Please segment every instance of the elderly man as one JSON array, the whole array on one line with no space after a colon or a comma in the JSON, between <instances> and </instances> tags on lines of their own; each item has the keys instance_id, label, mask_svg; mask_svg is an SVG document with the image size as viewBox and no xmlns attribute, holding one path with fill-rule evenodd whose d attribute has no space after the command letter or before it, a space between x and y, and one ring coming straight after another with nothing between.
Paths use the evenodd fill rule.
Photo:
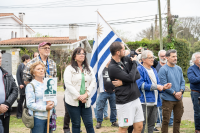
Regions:
<instances>
[{"instance_id":1,"label":"elderly man","mask_svg":"<svg viewBox=\"0 0 200 133\"><path fill-rule=\"evenodd\" d=\"M46 78L51 77L56 77L57 73L56 64L53 60L49 59L50 52L50 48L51 44L47 42L44 42L40 43L38 47L39 53L39 55L38 56L34 58L28 63L27 64L23 72L24 73L23 77L25 84L28 84L33 78L30 73L30 66L34 63L38 61L41 61L46 67L46 71L45 76Z\"/></svg>"},{"instance_id":2,"label":"elderly man","mask_svg":"<svg viewBox=\"0 0 200 133\"><path fill-rule=\"evenodd\" d=\"M163 112L162 111L163 116L162 127L162 133L168 133L168 127L169 121L171 114L172 109L174 113L173 132L174 133L179 133L180 128L181 118L183 114L183 109L182 94L184 93L185 87L185 81L183 75L182 68L176 65L177 61L177 51L172 49L173 50L169 50L166 52L167 64L160 68L158 75L160 80L161 84L171 83L172 85L171 89L166 89L162 95L162 100L163 100L162 104L162 108Z\"/></svg>"},{"instance_id":3,"label":"elderly man","mask_svg":"<svg viewBox=\"0 0 200 133\"><path fill-rule=\"evenodd\" d=\"M190 82L191 96L192 101L193 103L194 115L195 129L195 133L200 133L200 104L198 104L198 97L200 97L200 52L197 52L192 55L192 60L194 63L194 65L189 67L187 73L188 78Z\"/></svg>"},{"instance_id":4,"label":"elderly man","mask_svg":"<svg viewBox=\"0 0 200 133\"><path fill-rule=\"evenodd\" d=\"M148 124L148 132L151 133L153 132L154 128L156 122L157 108L158 107L162 105L161 100L159 93L163 91L162 90L168 89L172 86L171 85L170 83L166 83L163 87L160 83L157 73L156 69L153 66L154 61L154 57L153 52L149 50L146 50L142 52L141 57L142 61L142 65L140 65L137 67L139 72L141 76L141 78L136 81L141 94L140 98L141 104L142 102L143 113L145 117L145 121L143 123L143 128L142 133L144 133L146 120L147 120Z\"/></svg>"},{"instance_id":5,"label":"elderly man","mask_svg":"<svg viewBox=\"0 0 200 133\"><path fill-rule=\"evenodd\" d=\"M0 52L0 90L1 88L0 95L0 119L2 122L4 129L4 133L9 133L9 126L11 107L14 102L17 98L18 94L18 87L17 87L14 79L13 76L1 67L2 59L2 55ZM1 132L3 130L1 129L0 129Z\"/></svg>"}]
</instances>

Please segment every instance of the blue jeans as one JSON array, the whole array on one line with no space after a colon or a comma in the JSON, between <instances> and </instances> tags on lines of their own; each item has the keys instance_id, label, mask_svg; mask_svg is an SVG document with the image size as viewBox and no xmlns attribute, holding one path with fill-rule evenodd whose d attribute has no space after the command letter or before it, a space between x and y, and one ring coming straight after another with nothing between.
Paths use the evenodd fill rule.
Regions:
<instances>
[{"instance_id":1,"label":"blue jeans","mask_svg":"<svg viewBox=\"0 0 200 133\"><path fill-rule=\"evenodd\" d=\"M4 133L4 129L1 119L0 122L0 133Z\"/></svg>"},{"instance_id":2,"label":"blue jeans","mask_svg":"<svg viewBox=\"0 0 200 133\"><path fill-rule=\"evenodd\" d=\"M32 133L47 133L47 120L37 119L39 118L34 117L34 127L30 130L32 130ZM51 133L50 129L49 132L50 133Z\"/></svg>"},{"instance_id":3,"label":"blue jeans","mask_svg":"<svg viewBox=\"0 0 200 133\"><path fill-rule=\"evenodd\" d=\"M92 116L92 112L91 107L87 108L85 108L85 104L79 101L79 105L78 107L74 106L72 106L66 103L66 106L70 116L72 125L72 132L75 133L80 133L80 129L81 125L80 126L81 118L79 117L82 117L83 122L85 126L87 133L94 133L93 122Z\"/></svg>"},{"instance_id":4,"label":"blue jeans","mask_svg":"<svg viewBox=\"0 0 200 133\"><path fill-rule=\"evenodd\" d=\"M200 130L200 104L198 104L198 97L200 97L200 93L192 91L191 92L191 98L193 103L194 115L195 129L196 130Z\"/></svg>"},{"instance_id":5,"label":"blue jeans","mask_svg":"<svg viewBox=\"0 0 200 133\"><path fill-rule=\"evenodd\" d=\"M160 117L161 118L159 119L159 114L158 112L157 119L157 123L159 123L161 124L163 122L162 121L162 106L159 107L160 115ZM171 127L173 124L173 118L174 120L173 110L172 110L170 119L169 124ZM160 98L161 96L162 97L162 94L160 94ZM162 98L161 98L161 102L162 102ZM160 123L160 120L161 119L161 122L161 123Z\"/></svg>"},{"instance_id":6,"label":"blue jeans","mask_svg":"<svg viewBox=\"0 0 200 133\"><path fill-rule=\"evenodd\" d=\"M117 119L116 118L117 113L116 110L116 104L115 100L116 101L115 97L115 93L113 93L101 92L99 95L98 99L99 99L97 103L97 122L100 122L100 124L103 120L103 113L104 107L108 98L110 106L111 111L110 116L110 121L112 122L116 122Z\"/></svg>"},{"instance_id":7,"label":"blue jeans","mask_svg":"<svg viewBox=\"0 0 200 133\"><path fill-rule=\"evenodd\" d=\"M108 117L108 112L107 114L108 106L108 102L106 100L106 103L104 107L103 114L104 114L104 118ZM99 105L96 104L96 108L94 108L95 117L97 120L97 106ZM99 98L98 96L96 103L97 103L99 99Z\"/></svg>"}]
</instances>

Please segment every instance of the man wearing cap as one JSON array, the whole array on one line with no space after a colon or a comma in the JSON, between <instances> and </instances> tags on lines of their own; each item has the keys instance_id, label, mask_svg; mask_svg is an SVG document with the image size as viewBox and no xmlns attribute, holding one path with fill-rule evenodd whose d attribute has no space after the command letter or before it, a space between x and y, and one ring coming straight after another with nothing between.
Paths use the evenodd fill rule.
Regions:
<instances>
[{"instance_id":1,"label":"man wearing cap","mask_svg":"<svg viewBox=\"0 0 200 133\"><path fill-rule=\"evenodd\" d=\"M27 63L23 72L23 77L25 84L28 84L33 78L30 73L30 66L35 63L35 62L40 61L46 66L46 70L45 77L47 78L56 77L57 73L56 64L52 59L49 59L50 52L50 48L51 44L47 42L44 42L40 43L38 47L39 55L31 60L31 61Z\"/></svg>"}]
</instances>

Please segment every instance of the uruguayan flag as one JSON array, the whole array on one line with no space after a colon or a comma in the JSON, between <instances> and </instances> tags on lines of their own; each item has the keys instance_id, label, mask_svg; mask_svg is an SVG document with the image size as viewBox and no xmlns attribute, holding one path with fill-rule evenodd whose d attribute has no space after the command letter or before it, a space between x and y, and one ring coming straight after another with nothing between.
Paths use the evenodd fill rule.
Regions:
<instances>
[{"instance_id":1,"label":"uruguayan flag","mask_svg":"<svg viewBox=\"0 0 200 133\"><path fill-rule=\"evenodd\" d=\"M97 85L93 91L91 95L92 102L91 104L95 106L94 104L96 100L98 92L104 92L104 90L102 72L106 65L109 61L111 59L110 46L113 42L118 41L122 42L122 40L118 38L116 34L113 32L111 28L106 22L100 15L97 11L97 21L95 34L94 39L92 55L90 66L92 67L95 74Z\"/></svg>"}]
</instances>

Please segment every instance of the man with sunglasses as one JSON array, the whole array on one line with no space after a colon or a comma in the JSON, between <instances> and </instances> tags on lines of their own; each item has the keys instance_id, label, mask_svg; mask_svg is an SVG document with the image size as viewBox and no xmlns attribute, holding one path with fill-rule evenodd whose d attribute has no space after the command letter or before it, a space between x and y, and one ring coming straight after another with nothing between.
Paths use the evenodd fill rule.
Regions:
<instances>
[{"instance_id":1,"label":"man with sunglasses","mask_svg":"<svg viewBox=\"0 0 200 133\"><path fill-rule=\"evenodd\" d=\"M30 73L30 66L35 63L35 62L40 61L46 66L46 70L45 77L47 78L56 77L57 73L56 64L52 59L49 59L50 52L50 48L51 44L47 42L43 42L39 44L38 48L39 54L38 56L34 58L28 63L27 64L23 72L23 77L25 84L28 84L33 78Z\"/></svg>"}]
</instances>

